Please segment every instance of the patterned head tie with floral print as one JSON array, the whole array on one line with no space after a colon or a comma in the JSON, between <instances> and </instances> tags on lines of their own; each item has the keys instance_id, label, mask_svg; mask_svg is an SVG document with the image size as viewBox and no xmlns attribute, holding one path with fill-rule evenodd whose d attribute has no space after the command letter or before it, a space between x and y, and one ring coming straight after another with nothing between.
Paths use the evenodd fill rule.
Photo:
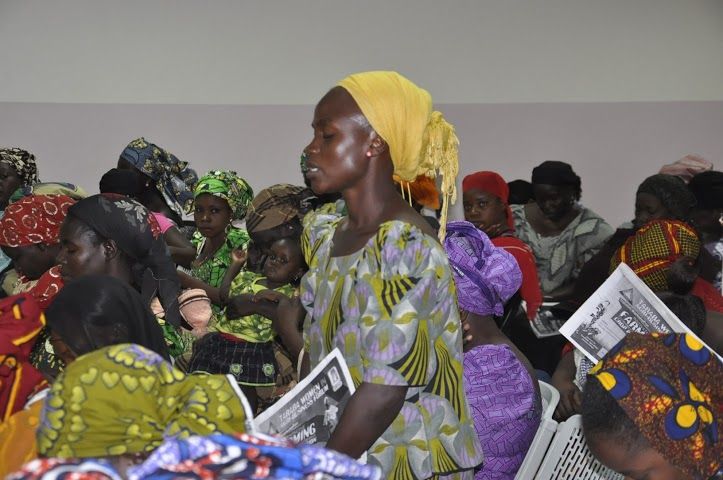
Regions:
<instances>
[{"instance_id":1,"label":"patterned head tie with floral print","mask_svg":"<svg viewBox=\"0 0 723 480\"><path fill-rule=\"evenodd\" d=\"M180 160L173 154L141 137L130 142L120 155L120 157L152 180L169 208L180 216L193 210L193 191L199 178L194 170L188 167L188 163Z\"/></svg>"},{"instance_id":2,"label":"patterned head tie with floral print","mask_svg":"<svg viewBox=\"0 0 723 480\"><path fill-rule=\"evenodd\" d=\"M22 183L22 186L32 185L39 182L37 167L35 157L31 152L18 148L0 148L0 162L7 163L15 170Z\"/></svg>"},{"instance_id":3,"label":"patterned head tie with floral print","mask_svg":"<svg viewBox=\"0 0 723 480\"><path fill-rule=\"evenodd\" d=\"M720 438L720 419L723 412L723 367L718 357L691 334L629 334L609 352L589 373L590 381L598 381L620 406L653 448L664 456L669 462L695 478L708 478L720 469L723 456L723 443Z\"/></svg>"}]
</instances>

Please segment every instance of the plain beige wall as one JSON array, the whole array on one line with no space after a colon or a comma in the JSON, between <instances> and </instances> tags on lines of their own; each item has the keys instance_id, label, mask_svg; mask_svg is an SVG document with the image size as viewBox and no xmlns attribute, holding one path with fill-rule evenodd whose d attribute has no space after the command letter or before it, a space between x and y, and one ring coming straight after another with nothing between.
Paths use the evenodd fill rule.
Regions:
<instances>
[{"instance_id":1,"label":"plain beige wall","mask_svg":"<svg viewBox=\"0 0 723 480\"><path fill-rule=\"evenodd\" d=\"M644 177L689 152L702 154L723 168L723 0L366 0L123 0L0 0L0 145L20 145L36 153L44 180L71 180L95 192L100 174L113 165L126 142L141 134L167 148L202 172L213 167L237 168L257 190L276 181L299 182L297 158L309 136L313 104L337 80L350 72L379 68L398 69L431 92L437 104L457 127L461 141L461 173L493 168L509 178L528 178L532 167L546 159L570 161L583 178L584 202L616 224L630 218L634 188Z\"/></svg>"}]
</instances>

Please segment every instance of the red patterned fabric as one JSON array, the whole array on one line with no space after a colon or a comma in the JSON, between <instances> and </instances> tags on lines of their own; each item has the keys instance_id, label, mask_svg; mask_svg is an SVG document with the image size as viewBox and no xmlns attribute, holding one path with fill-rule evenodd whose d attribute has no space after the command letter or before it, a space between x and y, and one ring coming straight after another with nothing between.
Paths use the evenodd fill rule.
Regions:
<instances>
[{"instance_id":1,"label":"red patterned fabric","mask_svg":"<svg viewBox=\"0 0 723 480\"><path fill-rule=\"evenodd\" d=\"M64 195L31 195L9 205L0 221L0 246L19 247L41 244L52 245L59 242L59 232L67 213L68 208L76 201Z\"/></svg>"},{"instance_id":2,"label":"red patterned fabric","mask_svg":"<svg viewBox=\"0 0 723 480\"><path fill-rule=\"evenodd\" d=\"M31 365L29 359L30 353L37 337L45 322L41 309L35 300L28 294L22 294L0 300L0 422L4 421L14 413L22 409L26 401L29 397L44 380L43 375Z\"/></svg>"},{"instance_id":3,"label":"red patterned fabric","mask_svg":"<svg viewBox=\"0 0 723 480\"><path fill-rule=\"evenodd\" d=\"M33 287L27 290L27 293L33 296L33 297L43 311L47 309L54 298L64 286L59 266L54 266L40 277Z\"/></svg>"}]
</instances>

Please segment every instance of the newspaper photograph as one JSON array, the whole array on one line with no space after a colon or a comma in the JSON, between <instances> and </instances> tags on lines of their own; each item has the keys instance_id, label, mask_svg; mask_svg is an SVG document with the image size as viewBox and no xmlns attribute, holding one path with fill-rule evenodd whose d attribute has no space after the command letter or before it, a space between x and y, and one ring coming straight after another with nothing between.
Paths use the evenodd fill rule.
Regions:
<instances>
[{"instance_id":1,"label":"newspaper photograph","mask_svg":"<svg viewBox=\"0 0 723 480\"><path fill-rule=\"evenodd\" d=\"M695 336L692 331L671 312L667 307L627 265L622 263L610 276L570 318L560 329L561 333L593 362L597 362L615 345L629 333L688 333Z\"/></svg>"},{"instance_id":2,"label":"newspaper photograph","mask_svg":"<svg viewBox=\"0 0 723 480\"><path fill-rule=\"evenodd\" d=\"M296 443L325 445L335 428L346 403L355 391L354 385L345 361L339 350L335 349L316 367L311 371L309 375L278 401L255 419L256 431L268 434L281 435Z\"/></svg>"}]
</instances>

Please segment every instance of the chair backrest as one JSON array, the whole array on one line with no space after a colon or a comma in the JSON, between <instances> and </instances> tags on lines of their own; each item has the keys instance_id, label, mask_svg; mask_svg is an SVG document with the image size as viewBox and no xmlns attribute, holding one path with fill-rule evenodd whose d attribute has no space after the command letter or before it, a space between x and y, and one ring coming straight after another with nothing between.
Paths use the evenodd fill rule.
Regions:
<instances>
[{"instance_id":1,"label":"chair backrest","mask_svg":"<svg viewBox=\"0 0 723 480\"><path fill-rule=\"evenodd\" d=\"M560 400L560 394L556 388L546 382L538 381L542 399L542 405L543 409L542 414L542 418L551 418Z\"/></svg>"},{"instance_id":2,"label":"chair backrest","mask_svg":"<svg viewBox=\"0 0 723 480\"><path fill-rule=\"evenodd\" d=\"M548 384L540 381L539 384L542 400L542 415L541 422L521 466L516 476L516 480L533 480L537 471L545 456L553 436L557 429L558 423L551 418L559 402L559 393L555 388Z\"/></svg>"},{"instance_id":3,"label":"chair backrest","mask_svg":"<svg viewBox=\"0 0 723 480\"><path fill-rule=\"evenodd\" d=\"M600 464L593 456L586 444L582 430L581 415L574 415L566 421L559 424L556 433L540 466L533 478L537 480L564 480L568 479L585 480L623 480L624 476L617 473Z\"/></svg>"}]
</instances>

